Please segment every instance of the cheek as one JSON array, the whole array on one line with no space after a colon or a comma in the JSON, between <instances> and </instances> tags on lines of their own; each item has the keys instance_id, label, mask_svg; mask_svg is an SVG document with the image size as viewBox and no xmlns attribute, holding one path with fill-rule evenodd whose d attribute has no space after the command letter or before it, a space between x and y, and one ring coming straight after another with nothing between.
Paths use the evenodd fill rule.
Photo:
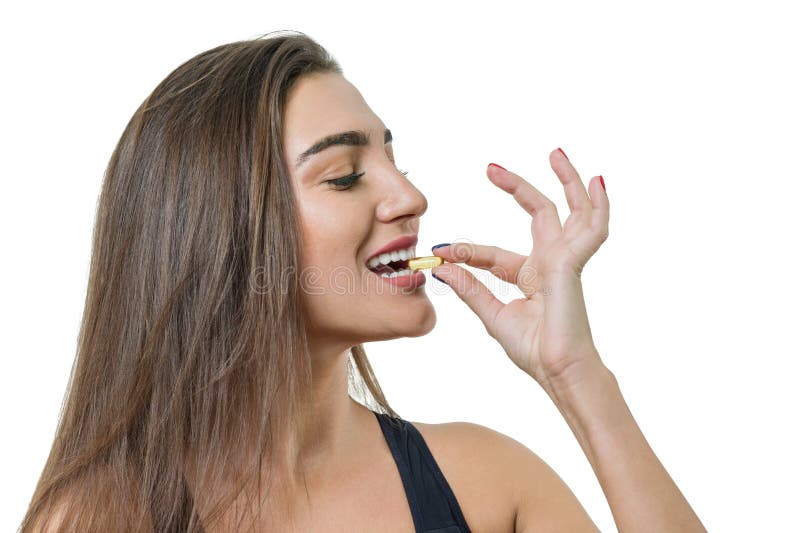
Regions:
<instances>
[{"instance_id":1,"label":"cheek","mask_svg":"<svg viewBox=\"0 0 800 533\"><path fill-rule=\"evenodd\" d=\"M329 231L330 219L329 215L324 208L316 206L308 202L301 203L300 218L300 224L303 237L304 248L302 253L305 265L315 265L320 266L324 264L323 260L327 255L327 249L329 245L330 238Z\"/></svg>"},{"instance_id":2,"label":"cheek","mask_svg":"<svg viewBox=\"0 0 800 533\"><path fill-rule=\"evenodd\" d=\"M307 217L302 227L304 242L303 255L307 264L319 266L323 268L336 264L342 251L340 245L343 228L336 220L321 213L317 213L313 216Z\"/></svg>"},{"instance_id":3,"label":"cheek","mask_svg":"<svg viewBox=\"0 0 800 533\"><path fill-rule=\"evenodd\" d=\"M301 266L301 272L305 271L310 275L306 281L318 289L322 287L360 285L364 283L366 267L360 269L359 260L374 228L373 213L370 209L368 199L362 195L356 196L348 192L328 191L316 191L313 195L307 191L305 195L300 198L299 205L300 224L304 239ZM342 289L346 295L353 292Z\"/></svg>"},{"instance_id":4,"label":"cheek","mask_svg":"<svg viewBox=\"0 0 800 533\"><path fill-rule=\"evenodd\" d=\"M309 248L309 257L323 258L327 263L340 264L347 257L352 258L358 251L367 237L371 228L369 218L366 210L345 202L337 202L333 205L334 198L327 204L306 205L302 213L302 226L304 238Z\"/></svg>"},{"instance_id":5,"label":"cheek","mask_svg":"<svg viewBox=\"0 0 800 533\"><path fill-rule=\"evenodd\" d=\"M306 275L306 282L318 288L328 287L334 282L334 278L344 276L346 271L350 278L357 274L354 270L359 238L361 233L347 221L327 210L320 210L305 217L302 226L304 245L301 266L302 270Z\"/></svg>"}]
</instances>

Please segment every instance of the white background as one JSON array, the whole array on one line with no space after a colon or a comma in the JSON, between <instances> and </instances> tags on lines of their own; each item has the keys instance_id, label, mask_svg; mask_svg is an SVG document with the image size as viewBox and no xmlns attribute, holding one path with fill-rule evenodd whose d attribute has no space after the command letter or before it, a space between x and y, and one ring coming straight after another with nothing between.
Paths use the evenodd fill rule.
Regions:
<instances>
[{"instance_id":1,"label":"white background","mask_svg":"<svg viewBox=\"0 0 800 533\"><path fill-rule=\"evenodd\" d=\"M2 62L2 188L0 210L3 249L0 396L3 423L0 531L13 531L21 519L49 451L73 357L87 281L92 227L103 171L125 125L139 104L172 69L196 54L220 44L282 29L302 30L331 51L372 108L392 130L398 165L429 199L417 251L441 242L467 241L496 245L524 253L530 250L529 216L485 177L486 164L493 161L525 177L557 203L563 220L568 212L562 188L547 164L550 150L561 146L585 178L604 175L611 204L610 238L586 267L583 278L592 331L602 357L619 379L624 394L647 439L710 531L797 531L798 474L798 292L797 253L800 118L798 68L800 33L789 2L556 2L527 6L496 1L472 8L461 2L418 3L270 2L166 3L130 2L123 5L49 2L4 9L0 30ZM423 422L472 421L505 433L535 451L561 475L603 531L615 531L603 493L568 426L537 383L514 366L469 309L450 290L429 277L427 290L437 309L438 325L428 336L367 344L368 353L391 404L406 419ZM520 293L474 270L506 302Z\"/></svg>"}]
</instances>

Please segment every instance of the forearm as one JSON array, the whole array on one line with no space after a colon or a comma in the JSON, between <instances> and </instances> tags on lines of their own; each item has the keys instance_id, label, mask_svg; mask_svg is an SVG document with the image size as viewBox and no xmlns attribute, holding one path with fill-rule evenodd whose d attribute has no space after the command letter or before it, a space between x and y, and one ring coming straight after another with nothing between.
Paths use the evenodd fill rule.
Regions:
<instances>
[{"instance_id":1,"label":"forearm","mask_svg":"<svg viewBox=\"0 0 800 533\"><path fill-rule=\"evenodd\" d=\"M619 532L705 532L706 530L647 442L624 400L615 377L597 358L597 363L590 368L578 368L568 379L569 384L554 385L547 391L577 438L599 481L612 511Z\"/></svg>"}]
</instances>

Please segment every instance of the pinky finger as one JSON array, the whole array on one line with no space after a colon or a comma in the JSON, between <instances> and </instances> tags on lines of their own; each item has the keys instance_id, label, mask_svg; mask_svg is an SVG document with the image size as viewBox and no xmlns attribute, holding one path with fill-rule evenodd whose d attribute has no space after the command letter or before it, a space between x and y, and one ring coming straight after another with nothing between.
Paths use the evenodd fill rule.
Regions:
<instances>
[{"instance_id":1,"label":"pinky finger","mask_svg":"<svg viewBox=\"0 0 800 533\"><path fill-rule=\"evenodd\" d=\"M589 226L585 232L575 239L574 243L580 256L584 258L584 264L599 248L608 237L609 231L609 226L610 208L609 201L602 176L596 176L590 181L589 188L590 202L592 206L591 217Z\"/></svg>"},{"instance_id":2,"label":"pinky finger","mask_svg":"<svg viewBox=\"0 0 800 533\"><path fill-rule=\"evenodd\" d=\"M596 229L607 236L610 214L610 207L609 200L607 195L603 176L596 176L590 184L590 200L592 207L591 224L592 228Z\"/></svg>"}]
</instances>

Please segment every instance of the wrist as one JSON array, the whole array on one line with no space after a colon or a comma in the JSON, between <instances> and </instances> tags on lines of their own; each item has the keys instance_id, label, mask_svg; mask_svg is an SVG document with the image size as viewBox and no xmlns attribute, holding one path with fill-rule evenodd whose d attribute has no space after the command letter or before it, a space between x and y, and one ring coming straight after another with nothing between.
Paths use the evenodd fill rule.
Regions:
<instances>
[{"instance_id":1,"label":"wrist","mask_svg":"<svg viewBox=\"0 0 800 533\"><path fill-rule=\"evenodd\" d=\"M621 401L624 404L616 377L598 356L584 359L567 368L557 376L549 380L548 392L551 398L558 408L566 415L570 425L576 424L581 426L584 431L588 431L594 423L603 423L603 419L617 411Z\"/></svg>"},{"instance_id":2,"label":"wrist","mask_svg":"<svg viewBox=\"0 0 800 533\"><path fill-rule=\"evenodd\" d=\"M585 395L587 390L592 390L598 387L616 384L616 377L605 365L596 351L578 360L562 370L556 375L549 376L547 381L552 392L550 396L555 396L553 400L578 400Z\"/></svg>"}]
</instances>

